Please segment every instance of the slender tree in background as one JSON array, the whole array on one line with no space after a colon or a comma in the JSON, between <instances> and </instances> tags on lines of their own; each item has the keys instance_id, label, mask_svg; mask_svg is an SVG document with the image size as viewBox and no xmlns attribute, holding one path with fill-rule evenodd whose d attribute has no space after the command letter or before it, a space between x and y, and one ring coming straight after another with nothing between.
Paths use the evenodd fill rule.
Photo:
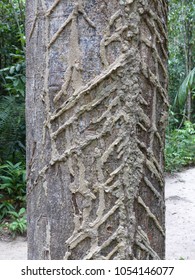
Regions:
<instances>
[{"instance_id":1,"label":"slender tree in background","mask_svg":"<svg viewBox=\"0 0 195 280\"><path fill-rule=\"evenodd\" d=\"M163 153L165 125L168 105L167 96L167 35L166 31L167 9L167 0L118 0L108 1L80 0L76 1L60 0L27 0L27 18L26 22L27 44L27 95L26 99L28 190L28 259L164 259L165 248L164 193L164 181L163 177L164 161Z\"/></svg>"},{"instance_id":2,"label":"slender tree in background","mask_svg":"<svg viewBox=\"0 0 195 280\"><path fill-rule=\"evenodd\" d=\"M171 120L172 125L170 127L174 128L177 127L182 127L182 126L186 120L194 122L194 98L193 83L194 85L193 73L195 65L193 58L195 54L195 34L194 30L195 26L195 2L188 0L170 0L169 3L169 93L170 103L172 106L171 108L174 113L175 121L173 117Z\"/></svg>"},{"instance_id":3,"label":"slender tree in background","mask_svg":"<svg viewBox=\"0 0 195 280\"><path fill-rule=\"evenodd\" d=\"M182 16L184 23L184 39L185 43L184 47L186 72L186 76L189 74L192 69L193 65L193 40L192 42L193 34L194 20L193 13L191 16L187 16L187 11L182 8ZM192 92L189 90L188 89L186 107L187 118L190 122L191 121L192 105ZM186 0L182 0L182 6L187 7L190 3L192 1Z\"/></svg>"}]
</instances>

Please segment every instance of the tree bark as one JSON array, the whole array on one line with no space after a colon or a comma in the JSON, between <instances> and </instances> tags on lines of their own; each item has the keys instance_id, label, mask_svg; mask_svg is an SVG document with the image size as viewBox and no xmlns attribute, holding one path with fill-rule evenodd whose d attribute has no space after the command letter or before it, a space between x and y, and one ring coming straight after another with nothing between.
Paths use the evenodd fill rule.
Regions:
<instances>
[{"instance_id":1,"label":"tree bark","mask_svg":"<svg viewBox=\"0 0 195 280\"><path fill-rule=\"evenodd\" d=\"M86 0L71 1L53 0L27 0L27 17L26 24L27 46L27 86L26 109L27 132L28 216L28 259L163 259L165 251L164 190L163 170L164 166L164 136L168 105L167 90L167 2L163 0L119 0L106 1Z\"/></svg>"}]
</instances>

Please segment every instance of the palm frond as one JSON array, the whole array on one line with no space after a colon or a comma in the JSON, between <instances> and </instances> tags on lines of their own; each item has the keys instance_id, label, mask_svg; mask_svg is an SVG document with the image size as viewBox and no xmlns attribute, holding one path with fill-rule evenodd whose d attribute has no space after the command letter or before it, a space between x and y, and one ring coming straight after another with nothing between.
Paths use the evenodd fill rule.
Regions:
<instances>
[{"instance_id":1,"label":"palm frond","mask_svg":"<svg viewBox=\"0 0 195 280\"><path fill-rule=\"evenodd\" d=\"M185 79L184 80L179 89L178 93L175 98L174 106L178 106L177 105L181 108L184 108L185 105L187 100L188 93L190 92L194 94L195 86L195 68L193 68L189 73Z\"/></svg>"}]
</instances>

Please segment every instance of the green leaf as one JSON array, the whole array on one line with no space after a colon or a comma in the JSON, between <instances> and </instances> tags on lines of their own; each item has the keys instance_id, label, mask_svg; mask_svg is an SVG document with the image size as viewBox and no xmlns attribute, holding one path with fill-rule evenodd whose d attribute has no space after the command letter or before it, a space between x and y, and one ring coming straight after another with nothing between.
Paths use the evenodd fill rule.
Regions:
<instances>
[{"instance_id":1,"label":"green leaf","mask_svg":"<svg viewBox=\"0 0 195 280\"><path fill-rule=\"evenodd\" d=\"M16 71L19 72L21 68L21 64L17 64L16 67Z\"/></svg>"},{"instance_id":2,"label":"green leaf","mask_svg":"<svg viewBox=\"0 0 195 280\"><path fill-rule=\"evenodd\" d=\"M8 182L12 182L12 178L11 178L7 176L2 176L4 175L0 176L0 178L3 182L7 183ZM1 186L0 185L0 187L1 187Z\"/></svg>"},{"instance_id":3,"label":"green leaf","mask_svg":"<svg viewBox=\"0 0 195 280\"><path fill-rule=\"evenodd\" d=\"M11 67L9 72L11 73L9 74L13 74L15 70L15 66L13 66Z\"/></svg>"},{"instance_id":4,"label":"green leaf","mask_svg":"<svg viewBox=\"0 0 195 280\"><path fill-rule=\"evenodd\" d=\"M184 106L186 102L189 91L192 92L195 85L195 68L193 68L189 73L187 76L184 80L180 87L177 96L176 94L175 102L175 106L178 103L180 107L184 107Z\"/></svg>"},{"instance_id":5,"label":"green leaf","mask_svg":"<svg viewBox=\"0 0 195 280\"><path fill-rule=\"evenodd\" d=\"M25 208L21 208L19 212L18 213L19 216L25 215L23 214L27 211L26 210Z\"/></svg>"}]
</instances>

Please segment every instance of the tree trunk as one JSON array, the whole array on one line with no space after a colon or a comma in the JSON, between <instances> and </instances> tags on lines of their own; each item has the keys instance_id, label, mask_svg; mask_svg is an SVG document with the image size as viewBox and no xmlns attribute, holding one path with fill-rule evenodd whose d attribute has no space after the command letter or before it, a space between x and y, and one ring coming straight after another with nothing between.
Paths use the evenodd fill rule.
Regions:
<instances>
[{"instance_id":1,"label":"tree trunk","mask_svg":"<svg viewBox=\"0 0 195 280\"><path fill-rule=\"evenodd\" d=\"M28 188L28 259L163 259L165 250L164 193L164 181L163 176L164 158L163 154L165 125L168 105L167 96L167 49L166 44L167 38L166 29L167 1L141 0L115 0L109 1L79 0L75 1L49 0L27 0L27 20L26 24L27 42L27 95L26 99Z\"/></svg>"},{"instance_id":2,"label":"tree trunk","mask_svg":"<svg viewBox=\"0 0 195 280\"><path fill-rule=\"evenodd\" d=\"M185 64L185 77L187 77L190 72L193 68L192 64L193 58L192 49L193 45L192 41L193 33L193 16L187 13L187 9L186 8L187 6L189 10L189 6L191 1L187 0L183 0L185 1L182 1L183 24L184 29L183 33L184 37L184 44ZM188 90L186 104L186 116L188 121L191 121L192 115L192 94L190 90Z\"/></svg>"}]
</instances>

